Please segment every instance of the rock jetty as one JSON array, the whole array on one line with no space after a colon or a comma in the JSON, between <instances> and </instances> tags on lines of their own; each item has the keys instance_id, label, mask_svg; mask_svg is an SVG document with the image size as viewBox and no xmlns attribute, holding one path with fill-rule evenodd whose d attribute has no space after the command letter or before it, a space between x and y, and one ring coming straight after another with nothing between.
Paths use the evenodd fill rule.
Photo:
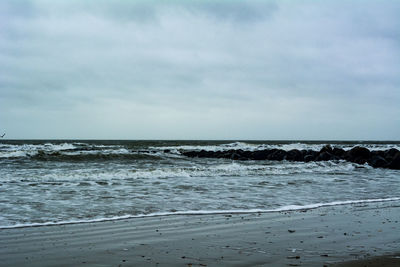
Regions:
<instances>
[{"instance_id":1,"label":"rock jetty","mask_svg":"<svg viewBox=\"0 0 400 267\"><path fill-rule=\"evenodd\" d=\"M234 149L223 151L208 151L204 150L196 151L181 151L181 154L188 157L211 158L225 158L235 160L270 160L281 161L283 160L304 162L317 161L344 160L360 164L364 164L366 163L375 168L384 168L400 170L400 151L394 148L386 150L372 151L364 147L356 146L349 150L345 150L337 147L332 148L330 145L325 145L320 151L308 150L301 150L293 149L288 151L280 149L268 149L252 151L247 151L239 149Z\"/></svg>"}]
</instances>

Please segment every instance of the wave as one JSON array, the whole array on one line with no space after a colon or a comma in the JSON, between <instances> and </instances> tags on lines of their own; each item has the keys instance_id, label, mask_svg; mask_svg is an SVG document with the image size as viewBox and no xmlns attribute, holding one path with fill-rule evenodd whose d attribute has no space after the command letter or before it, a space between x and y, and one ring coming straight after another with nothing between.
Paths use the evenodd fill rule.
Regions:
<instances>
[{"instance_id":1,"label":"wave","mask_svg":"<svg viewBox=\"0 0 400 267\"><path fill-rule=\"evenodd\" d=\"M188 166L162 167L142 169L104 169L98 170L88 169L77 172L61 171L41 175L40 182L36 177L23 179L18 182L52 183L53 182L78 183L83 180L88 183L93 184L97 181L114 181L114 178L129 180L134 179L157 179L203 177L214 177L217 179L221 177L251 177L275 175L280 175L284 176L288 175L305 174L350 174L361 169L373 169L367 165L360 165L344 161L336 162L332 161L324 162L310 162L306 163L300 162L275 162L271 164L251 164L235 162L223 163L210 166ZM15 178L11 175L3 175L2 183L15 183Z\"/></svg>"},{"instance_id":2,"label":"wave","mask_svg":"<svg viewBox=\"0 0 400 267\"><path fill-rule=\"evenodd\" d=\"M291 143L285 142L281 143L273 142L243 142L217 143L211 141L200 144L192 144L180 145L178 141L171 145L162 144L157 146L152 146L139 143L135 145L135 149L131 149L132 144L110 144L88 143L76 142L54 143L32 144L10 144L0 143L0 159L8 159L30 157L34 159L39 158L55 156L59 156L58 153L64 155L69 159L75 156L84 160L83 155L89 155L89 159L101 158L103 154L105 158L109 157L113 158L113 155L126 155L127 158L131 157L136 158L130 154L158 154L158 156L179 156L182 151L198 151L202 150L209 151L221 151L236 150L253 151L269 149L280 149L288 151L293 149L318 151L328 143L322 143L296 142ZM396 143L329 143L335 147L341 148L348 150L358 145L362 145L370 150L386 150L392 148L400 149L400 145ZM116 156L122 158L124 156Z\"/></svg>"},{"instance_id":3,"label":"wave","mask_svg":"<svg viewBox=\"0 0 400 267\"><path fill-rule=\"evenodd\" d=\"M136 178L160 178L183 177L222 177L226 176L239 177L266 176L271 175L288 175L310 173L350 173L361 168L372 168L367 165L360 165L344 161L336 162L328 162L312 162L306 163L300 162L293 162L277 163L261 165L248 165L235 162L210 166L177 167L173 168L166 168L151 170L142 170L129 174L129 177Z\"/></svg>"},{"instance_id":4,"label":"wave","mask_svg":"<svg viewBox=\"0 0 400 267\"><path fill-rule=\"evenodd\" d=\"M235 142L231 143L224 144L204 145L188 145L166 146L159 147L153 146L149 148L156 150L169 150L174 153L178 153L181 151L199 151L201 150L217 152L218 151L239 150L240 149L246 151L255 151L260 150L277 148L285 150L298 149L300 150L305 149L320 150L325 144L308 144L302 143L280 144L262 144L242 142Z\"/></svg>"},{"instance_id":5,"label":"wave","mask_svg":"<svg viewBox=\"0 0 400 267\"><path fill-rule=\"evenodd\" d=\"M123 151L128 151L122 147L124 146L116 146L94 145L82 143L62 143L58 144L48 143L42 144L0 144L0 158L14 158L29 157L33 157L39 154L46 154L69 153L69 154L78 153L82 154L85 153L89 154L92 153L117 153Z\"/></svg>"},{"instance_id":6,"label":"wave","mask_svg":"<svg viewBox=\"0 0 400 267\"><path fill-rule=\"evenodd\" d=\"M270 149L281 149L287 151L295 149L300 150L310 150L319 151L325 146L329 144L335 147L344 149L345 150L349 150L355 147L361 145L366 148L370 150L385 150L393 148L400 149L400 145L396 143L346 143L324 142L316 144L317 143L304 143L300 142L286 143L288 142L280 143L275 142L273 143L261 143L257 142L253 143L243 142L234 142L230 143L222 144L198 145L186 145L164 146L152 146L148 148L158 150L169 150L174 153L180 153L180 151L199 151L201 150L217 152L218 151L239 150L240 149L244 151L254 151Z\"/></svg>"},{"instance_id":7,"label":"wave","mask_svg":"<svg viewBox=\"0 0 400 267\"><path fill-rule=\"evenodd\" d=\"M138 160L142 159L155 160L162 159L159 155L155 154L135 153L125 153L127 154L119 153L101 153L69 154L57 152L47 153L40 151L32 155L25 155L21 152L17 152L11 153L6 157L2 158L12 159L24 157L28 157L33 160L52 161L84 161L107 160Z\"/></svg>"},{"instance_id":8,"label":"wave","mask_svg":"<svg viewBox=\"0 0 400 267\"><path fill-rule=\"evenodd\" d=\"M158 159L164 154L157 151L132 151L126 148L119 146L108 146L98 145L94 146L74 143L75 144L69 144L53 145L49 144L39 145L20 145L4 146L0 147L0 159L10 159L27 158L35 160L44 160L49 161L54 160L71 161L98 160L121 159Z\"/></svg>"},{"instance_id":9,"label":"wave","mask_svg":"<svg viewBox=\"0 0 400 267\"><path fill-rule=\"evenodd\" d=\"M153 155L145 153L104 153L83 153L69 154L57 152L53 153L46 153L40 152L35 155L30 157L30 158L38 160L53 161L51 160L58 161L83 161L106 160L138 160L142 159L157 160L161 158L159 155Z\"/></svg>"},{"instance_id":10,"label":"wave","mask_svg":"<svg viewBox=\"0 0 400 267\"><path fill-rule=\"evenodd\" d=\"M194 210L170 212L160 212L145 214L116 216L107 218L100 218L84 220L75 220L52 222L36 223L20 224L0 226L0 229L8 229L23 228L34 227L51 226L64 225L88 223L104 222L138 218L155 217L178 216L187 216L212 215L235 214L269 213L305 210L315 209L325 207L349 205L374 203L383 202L400 201L400 197L393 197L391 198L370 199L358 200L336 201L324 203L317 203L302 205L289 205L273 209L256 209L224 210Z\"/></svg>"}]
</instances>

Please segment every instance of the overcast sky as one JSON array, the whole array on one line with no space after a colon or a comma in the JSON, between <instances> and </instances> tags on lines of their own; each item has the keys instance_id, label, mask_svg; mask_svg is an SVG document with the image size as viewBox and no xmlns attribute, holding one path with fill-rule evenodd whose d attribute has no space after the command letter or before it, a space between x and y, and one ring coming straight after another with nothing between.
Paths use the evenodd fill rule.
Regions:
<instances>
[{"instance_id":1,"label":"overcast sky","mask_svg":"<svg viewBox=\"0 0 400 267\"><path fill-rule=\"evenodd\" d=\"M400 1L246 1L240 0L222 1L192 0L178 1L34 0L30 1L2 0L0 4L0 132L6 132L8 138L129 139L354 139L400 140Z\"/></svg>"}]
</instances>

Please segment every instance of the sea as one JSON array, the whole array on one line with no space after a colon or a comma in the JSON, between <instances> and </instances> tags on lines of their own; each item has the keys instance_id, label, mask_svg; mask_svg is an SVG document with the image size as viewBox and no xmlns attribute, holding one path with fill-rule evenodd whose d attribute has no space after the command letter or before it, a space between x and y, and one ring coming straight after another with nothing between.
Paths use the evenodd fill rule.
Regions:
<instances>
[{"instance_id":1,"label":"sea","mask_svg":"<svg viewBox=\"0 0 400 267\"><path fill-rule=\"evenodd\" d=\"M191 158L183 156L182 152L195 150L218 151L237 149L254 151L275 148L287 150L296 149L312 149L318 151L327 144L347 150L355 146L362 146L372 150L400 149L400 142L306 141L139 141L69 140L0 140L0 229L23 227L104 221L151 216L166 216L180 214L191 215L275 212L293 210L304 210L326 206L347 205L375 202L388 202L400 200L400 171L377 168L345 161L295 162L285 161L245 161L210 158Z\"/></svg>"}]
</instances>

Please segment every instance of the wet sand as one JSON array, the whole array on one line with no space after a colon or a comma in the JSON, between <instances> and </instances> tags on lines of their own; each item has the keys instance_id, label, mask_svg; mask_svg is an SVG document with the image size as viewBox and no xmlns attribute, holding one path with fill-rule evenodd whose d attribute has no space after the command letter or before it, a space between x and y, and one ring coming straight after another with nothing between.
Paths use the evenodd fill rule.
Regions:
<instances>
[{"instance_id":1,"label":"wet sand","mask_svg":"<svg viewBox=\"0 0 400 267\"><path fill-rule=\"evenodd\" d=\"M184 215L139 218L106 222L76 224L8 229L0 229L0 266L264 266L400 266L400 258L396 256L400 250L400 201L373 203L361 205L348 205L320 208L311 210L257 214Z\"/></svg>"}]
</instances>

